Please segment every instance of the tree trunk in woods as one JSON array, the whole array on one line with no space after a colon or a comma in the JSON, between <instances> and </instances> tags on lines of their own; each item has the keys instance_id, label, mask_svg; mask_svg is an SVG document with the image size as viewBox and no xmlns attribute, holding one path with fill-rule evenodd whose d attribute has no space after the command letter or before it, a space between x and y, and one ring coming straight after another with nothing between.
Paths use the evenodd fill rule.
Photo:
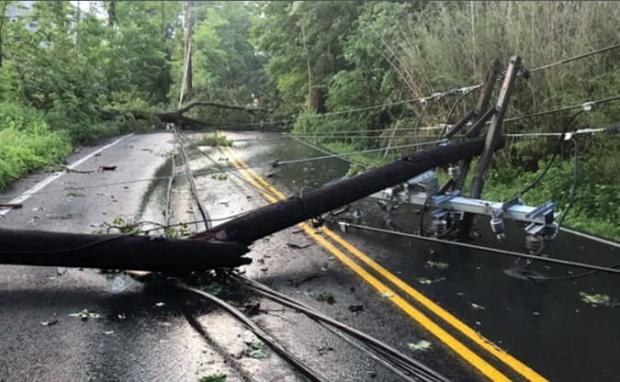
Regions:
<instances>
[{"instance_id":1,"label":"tree trunk in woods","mask_svg":"<svg viewBox=\"0 0 620 382\"><path fill-rule=\"evenodd\" d=\"M108 24L111 28L112 27L116 24L116 0L110 0L108 3L108 10L107 8L108 14Z\"/></svg>"},{"instance_id":2,"label":"tree trunk in woods","mask_svg":"<svg viewBox=\"0 0 620 382\"><path fill-rule=\"evenodd\" d=\"M310 90L308 104L309 111L317 113L321 113L326 112L324 102L325 104L324 88L316 86L318 87L312 87Z\"/></svg>"},{"instance_id":3,"label":"tree trunk in woods","mask_svg":"<svg viewBox=\"0 0 620 382\"><path fill-rule=\"evenodd\" d=\"M308 106L311 111L310 103L312 98L312 78L310 58L309 52L307 48L306 42L305 27L302 21L299 27L301 27L302 43L304 51L306 56L307 76L308 98Z\"/></svg>"}]
</instances>

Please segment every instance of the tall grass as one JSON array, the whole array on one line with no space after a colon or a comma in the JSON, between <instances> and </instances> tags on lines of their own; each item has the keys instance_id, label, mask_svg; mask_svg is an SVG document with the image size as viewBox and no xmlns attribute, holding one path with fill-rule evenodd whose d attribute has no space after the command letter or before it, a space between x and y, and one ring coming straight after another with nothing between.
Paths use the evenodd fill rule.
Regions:
<instances>
[{"instance_id":1,"label":"tall grass","mask_svg":"<svg viewBox=\"0 0 620 382\"><path fill-rule=\"evenodd\" d=\"M410 22L404 22L397 27L400 38L390 44L389 50L396 52L397 69L413 97L423 96L436 91L480 82L484 71L493 60L498 59L505 63L511 55L520 55L526 68L531 68L619 42L620 38L616 23L620 16L620 4L613 2L557 2L535 1L531 2L447 2L429 3ZM620 54L617 50L534 73L529 80L519 80L509 110L514 114L523 114L548 108L620 93L620 72L617 68ZM610 122L620 118L620 108L606 108L604 112L592 114L596 122ZM552 124L553 119L539 120L535 128L529 120L514 128L533 130L558 128Z\"/></svg>"}]
</instances>

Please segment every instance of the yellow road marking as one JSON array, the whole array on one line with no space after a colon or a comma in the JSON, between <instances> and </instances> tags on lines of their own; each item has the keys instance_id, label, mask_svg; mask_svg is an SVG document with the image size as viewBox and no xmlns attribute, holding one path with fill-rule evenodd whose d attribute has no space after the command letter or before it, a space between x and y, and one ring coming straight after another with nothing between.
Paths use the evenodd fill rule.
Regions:
<instances>
[{"instance_id":1,"label":"yellow road marking","mask_svg":"<svg viewBox=\"0 0 620 382\"><path fill-rule=\"evenodd\" d=\"M533 381L546 381L546 379L524 364L482 336L470 327L435 303L420 292L409 285L370 258L360 250L327 227L323 227L323 231L336 242L347 250L352 254L388 280L414 299L441 318L474 342L505 363L527 379Z\"/></svg>"},{"instance_id":2,"label":"yellow road marking","mask_svg":"<svg viewBox=\"0 0 620 382\"><path fill-rule=\"evenodd\" d=\"M453 315L434 302L373 260L355 246L327 227L323 227L323 232L329 236L333 240L371 268L435 314L441 318L474 342L509 366L517 372L529 380L539 382L548 380L532 369L497 346ZM282 199L286 196L278 191L266 180L259 175L252 171L258 181ZM235 153L229 148L229 153L235 157ZM239 159L239 163L244 164L242 160Z\"/></svg>"},{"instance_id":3,"label":"yellow road marking","mask_svg":"<svg viewBox=\"0 0 620 382\"><path fill-rule=\"evenodd\" d=\"M301 223L297 225L304 230L308 235L379 292L391 301L413 319L434 335L491 380L496 381L510 381L507 377L443 329L424 314L356 263L338 248L316 232L307 223ZM259 175L247 168L248 166L229 149L225 149L228 153L234 166L238 168L241 174L254 186L273 193L275 197L264 191L263 195L269 202L274 203L278 200L286 199L285 195L276 189L272 185Z\"/></svg>"}]
</instances>

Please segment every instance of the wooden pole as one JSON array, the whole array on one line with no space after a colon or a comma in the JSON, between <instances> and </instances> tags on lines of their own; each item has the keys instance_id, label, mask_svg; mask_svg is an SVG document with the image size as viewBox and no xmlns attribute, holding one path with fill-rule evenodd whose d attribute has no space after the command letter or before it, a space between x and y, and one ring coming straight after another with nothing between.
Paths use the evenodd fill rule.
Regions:
<instances>
[{"instance_id":1,"label":"wooden pole","mask_svg":"<svg viewBox=\"0 0 620 382\"><path fill-rule=\"evenodd\" d=\"M476 174L472 183L471 198L480 198L484 184L484 176L491 162L494 152L495 141L503 138L503 119L508 106L509 100L515 80L517 76L517 71L520 66L521 60L519 56L513 56L510 60L499 95L494 116L486 136L485 147L480 159Z\"/></svg>"},{"instance_id":2,"label":"wooden pole","mask_svg":"<svg viewBox=\"0 0 620 382\"><path fill-rule=\"evenodd\" d=\"M474 115L471 119L476 119L472 126L468 129L467 138L477 138L482 127L491 116L494 111L493 109L488 109L488 105L499 73L500 65L497 59L488 70L485 76L484 84L474 111ZM469 169L471 163L471 159L467 159L459 161L459 176L456 182L456 188L460 190L463 188Z\"/></svg>"},{"instance_id":3,"label":"wooden pole","mask_svg":"<svg viewBox=\"0 0 620 382\"><path fill-rule=\"evenodd\" d=\"M241 256L250 250L245 246L235 243L227 243L192 240L185 240L126 235L98 235L37 231L12 230L0 229L0 263L4 264L117 269L124 269L154 271L164 271L170 273L180 273L224 267L234 267L248 263L252 260Z\"/></svg>"},{"instance_id":4,"label":"wooden pole","mask_svg":"<svg viewBox=\"0 0 620 382\"><path fill-rule=\"evenodd\" d=\"M322 214L370 195L388 187L404 182L426 170L480 154L485 143L483 138L462 143L446 146L442 146L431 150L419 152L410 156L404 157L392 163L354 177L344 179L309 192L299 197L291 197L286 200L260 208L248 214L216 227L208 231L197 234L192 238L199 239L230 241L249 244L258 239ZM497 141L495 148L503 146L503 141Z\"/></svg>"},{"instance_id":5,"label":"wooden pole","mask_svg":"<svg viewBox=\"0 0 620 382\"><path fill-rule=\"evenodd\" d=\"M504 116L508 106L510 96L521 60L519 56L513 56L510 60L498 98L491 123L485 139L485 147L480 158L477 170L472 183L470 194L472 198L478 199L481 197L484 184L484 177L493 157L495 142L504 140L502 127ZM460 224L459 235L462 239L467 239L475 218L475 214L466 213L463 218ZM461 172L459 181L464 182L470 162L466 160L462 162L465 166L465 171ZM475 129L475 134L477 135L482 126L478 125ZM483 105L481 98L479 106ZM474 132L474 128L469 132ZM491 97L489 92L488 97Z\"/></svg>"}]
</instances>

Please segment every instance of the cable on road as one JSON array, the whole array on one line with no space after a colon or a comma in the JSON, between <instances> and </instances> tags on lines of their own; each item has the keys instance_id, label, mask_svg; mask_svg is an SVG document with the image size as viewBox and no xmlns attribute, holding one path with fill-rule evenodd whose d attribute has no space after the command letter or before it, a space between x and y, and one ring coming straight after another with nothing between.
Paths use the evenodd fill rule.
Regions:
<instances>
[{"instance_id":1,"label":"cable on road","mask_svg":"<svg viewBox=\"0 0 620 382\"><path fill-rule=\"evenodd\" d=\"M175 158L177 152L173 152L171 156L171 171L169 179L167 186L166 195L165 223L166 226L170 226L171 216L172 189L175 178L176 172L176 167ZM176 151L176 146L174 150Z\"/></svg>"},{"instance_id":2,"label":"cable on road","mask_svg":"<svg viewBox=\"0 0 620 382\"><path fill-rule=\"evenodd\" d=\"M234 273L229 273L229 276L235 281L245 287L265 297L305 314L312 319L319 322L340 330L350 336L359 340L364 344L376 350L387 358L394 365L405 366L405 372L412 373L413 376L423 381L444 382L448 380L445 377L431 368L418 361L407 356L383 342L369 335L332 318L301 302L274 290L263 284Z\"/></svg>"},{"instance_id":3,"label":"cable on road","mask_svg":"<svg viewBox=\"0 0 620 382\"><path fill-rule=\"evenodd\" d=\"M351 346L360 351L398 376L404 381L409 382L417 382L418 380L411 377L413 373L410 371L404 371L398 368L404 366L401 364L394 365L388 360L372 351L372 349L368 346L355 340L351 337L319 321L315 321L326 330L340 338Z\"/></svg>"},{"instance_id":4,"label":"cable on road","mask_svg":"<svg viewBox=\"0 0 620 382\"><path fill-rule=\"evenodd\" d=\"M210 218L206 209L203 205L198 194L197 188L195 183L194 176L190 167L188 157L184 145L182 138L180 137L176 127L174 127L173 132L175 140L178 144L179 150L183 160L185 168L185 173L188 183L190 187L190 191L196 203L200 213L204 221L204 225L207 230L211 228Z\"/></svg>"},{"instance_id":5,"label":"cable on road","mask_svg":"<svg viewBox=\"0 0 620 382\"><path fill-rule=\"evenodd\" d=\"M604 266L546 257L544 257L506 250L466 243L458 242L413 234L368 226L355 224L339 220L338 224L345 227L349 227L386 234L424 240L432 242L451 245L471 249L500 254L502 255L523 258L543 262L585 269L614 274L620 274L620 269L613 268L617 265L608 266Z\"/></svg>"},{"instance_id":6,"label":"cable on road","mask_svg":"<svg viewBox=\"0 0 620 382\"><path fill-rule=\"evenodd\" d=\"M196 294L219 306L225 310L250 330L262 341L268 345L272 350L280 356L303 375L313 382L327 382L328 380L323 377L304 363L303 361L293 354L282 345L278 341L265 331L238 309L225 301L205 291L195 288L189 286L179 282L173 285L179 289L191 293Z\"/></svg>"},{"instance_id":7,"label":"cable on road","mask_svg":"<svg viewBox=\"0 0 620 382\"><path fill-rule=\"evenodd\" d=\"M226 173L232 176L241 181L245 184L259 192L261 194L265 192L263 189L257 187L245 178L241 176L235 171L229 171L233 168L226 168L222 166L219 162L214 159L202 150L198 149L201 155L211 162L221 173ZM185 137L184 135L179 132L181 136ZM213 221L213 219L210 220Z\"/></svg>"}]
</instances>

